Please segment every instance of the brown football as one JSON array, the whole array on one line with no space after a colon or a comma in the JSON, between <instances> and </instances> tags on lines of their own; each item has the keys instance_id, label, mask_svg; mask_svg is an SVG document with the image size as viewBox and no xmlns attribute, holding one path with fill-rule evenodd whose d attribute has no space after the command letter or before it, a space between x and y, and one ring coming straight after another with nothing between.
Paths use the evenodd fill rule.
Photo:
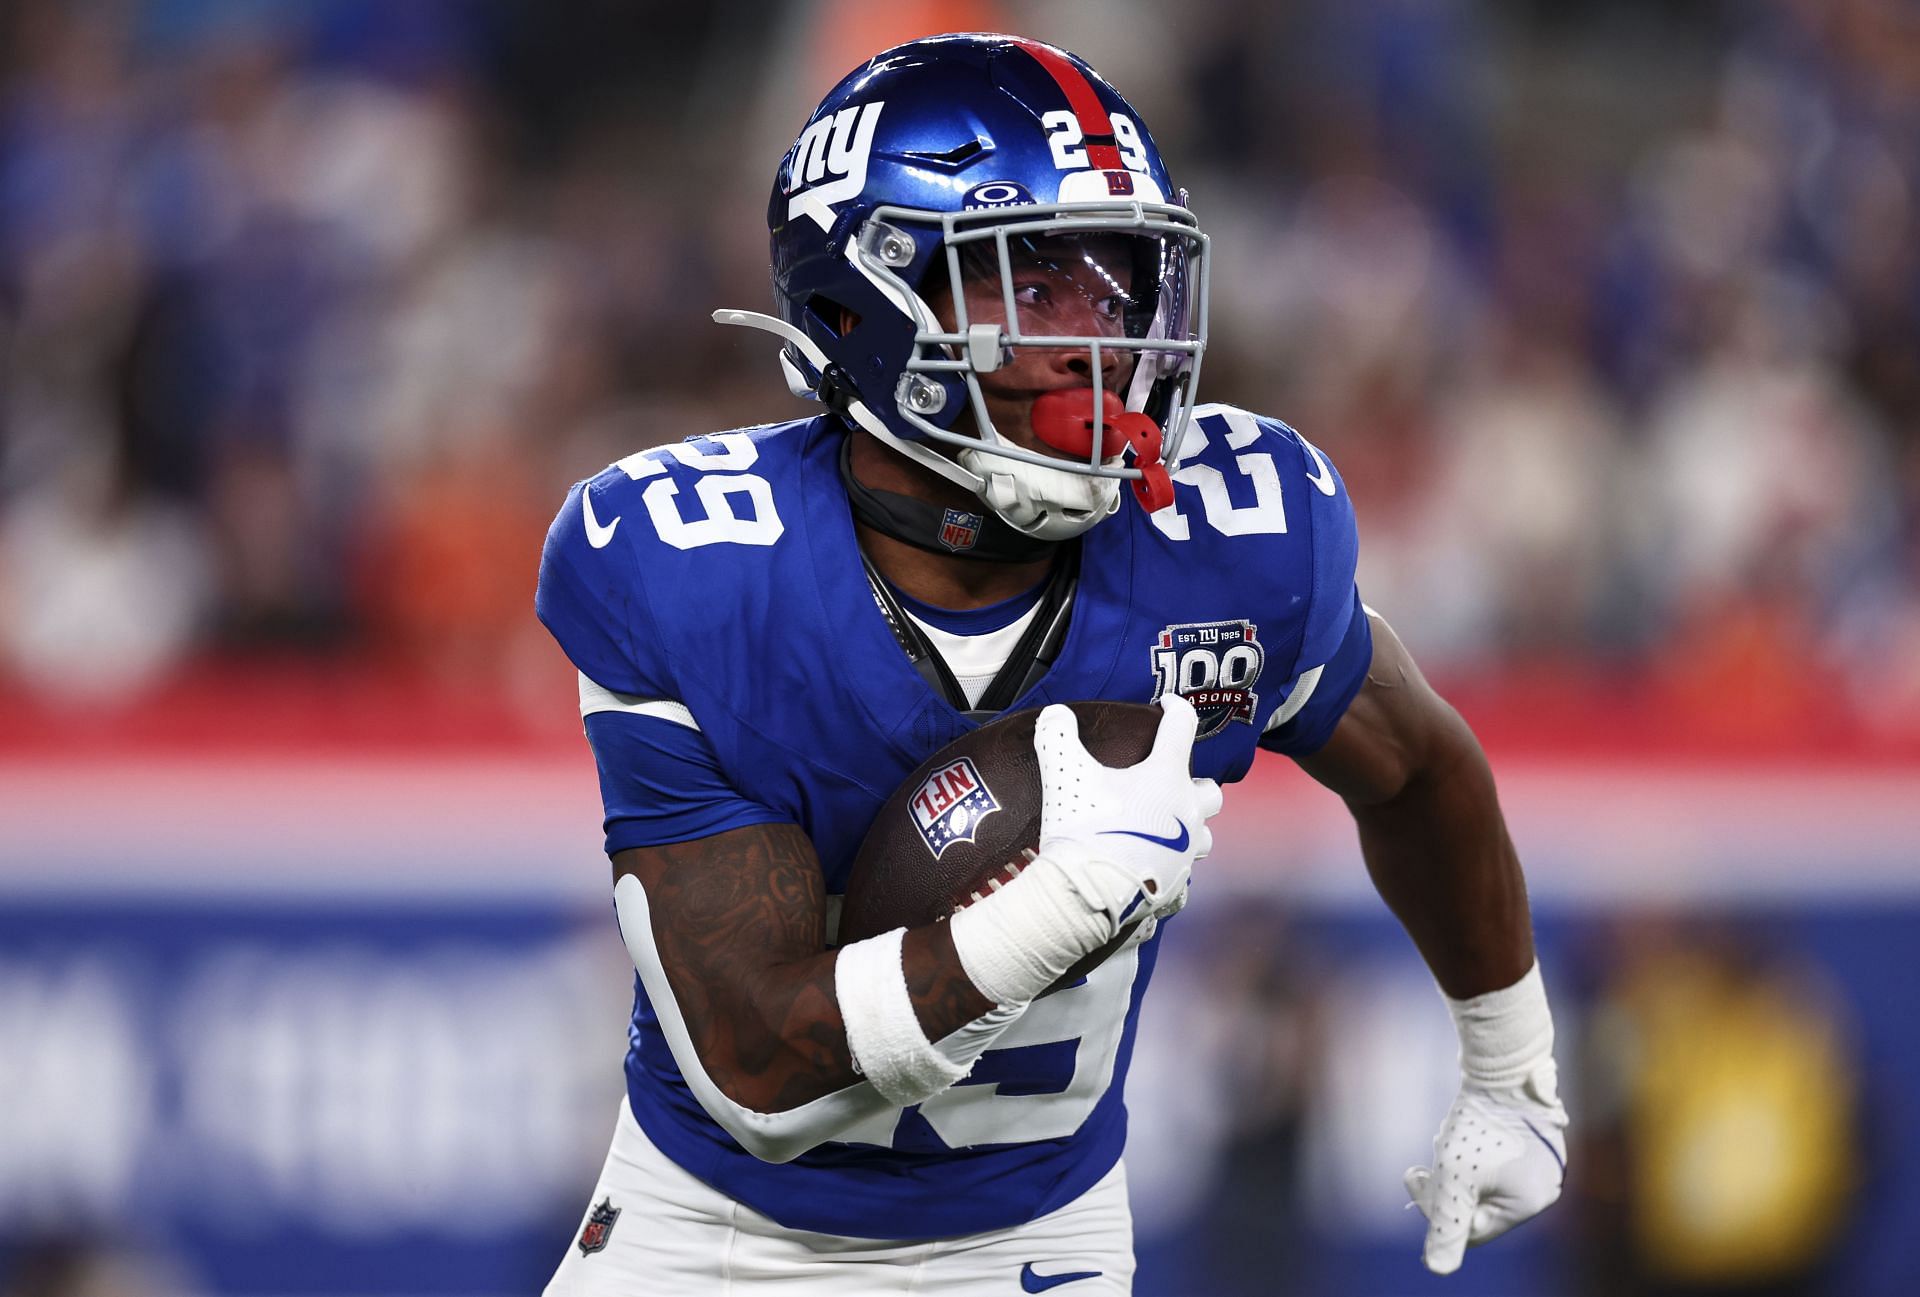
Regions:
<instances>
[{"instance_id":1,"label":"brown football","mask_svg":"<svg viewBox=\"0 0 1920 1297\"><path fill-rule=\"evenodd\" d=\"M860 847L847 881L839 932L843 944L901 927L939 922L1013 878L1038 849L1041 813L1041 787L1034 737L1037 708L1004 716L940 749L911 774L881 808ZM1158 706L1111 702L1070 703L1078 721L1081 741L1093 758L1116 768L1134 765L1150 753L1162 713ZM1114 941L1080 960L1043 994L1076 983L1116 949L1131 931L1131 923Z\"/></svg>"}]
</instances>

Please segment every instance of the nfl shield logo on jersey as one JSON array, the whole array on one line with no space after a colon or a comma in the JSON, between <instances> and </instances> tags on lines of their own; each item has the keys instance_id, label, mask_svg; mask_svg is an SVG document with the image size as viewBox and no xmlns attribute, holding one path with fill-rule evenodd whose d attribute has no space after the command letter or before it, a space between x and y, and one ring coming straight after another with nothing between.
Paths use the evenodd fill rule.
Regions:
<instances>
[{"instance_id":1,"label":"nfl shield logo on jersey","mask_svg":"<svg viewBox=\"0 0 1920 1297\"><path fill-rule=\"evenodd\" d=\"M923 840L937 860L951 844L960 841L973 842L980 821L1001 807L969 758L963 757L930 773L909 801L913 820Z\"/></svg>"},{"instance_id":2,"label":"nfl shield logo on jersey","mask_svg":"<svg viewBox=\"0 0 1920 1297\"><path fill-rule=\"evenodd\" d=\"M606 1246L612 1229L622 1211L613 1207L609 1196L592 1209L577 1244L583 1256L602 1251Z\"/></svg>"},{"instance_id":3,"label":"nfl shield logo on jersey","mask_svg":"<svg viewBox=\"0 0 1920 1297\"><path fill-rule=\"evenodd\" d=\"M982 515L951 508L946 508L938 538L942 544L951 551L958 552L972 549L977 542L984 520Z\"/></svg>"},{"instance_id":4,"label":"nfl shield logo on jersey","mask_svg":"<svg viewBox=\"0 0 1920 1297\"><path fill-rule=\"evenodd\" d=\"M1199 721L1197 739L1215 736L1234 721L1252 724L1259 699L1254 689L1264 666L1264 650L1257 640L1257 626L1247 619L1171 625L1163 629L1151 656L1156 679L1153 701L1172 689L1194 705Z\"/></svg>"}]
</instances>

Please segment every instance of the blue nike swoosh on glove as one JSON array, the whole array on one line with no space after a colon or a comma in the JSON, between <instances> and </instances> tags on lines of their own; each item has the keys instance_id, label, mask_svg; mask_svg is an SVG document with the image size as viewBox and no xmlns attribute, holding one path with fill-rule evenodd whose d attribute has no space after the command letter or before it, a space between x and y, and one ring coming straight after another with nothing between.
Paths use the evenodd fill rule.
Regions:
<instances>
[{"instance_id":1,"label":"blue nike swoosh on glove","mask_svg":"<svg viewBox=\"0 0 1920 1297\"><path fill-rule=\"evenodd\" d=\"M1566 1171L1566 1164L1560 1153L1542 1132L1529 1120L1522 1118L1523 1123L1540 1141L1548 1150L1561 1170L1563 1179Z\"/></svg>"},{"instance_id":2,"label":"blue nike swoosh on glove","mask_svg":"<svg viewBox=\"0 0 1920 1297\"><path fill-rule=\"evenodd\" d=\"M1185 824L1181 822L1178 835L1162 837L1139 831L1120 830L1104 831L1102 836L1132 836L1175 851L1185 850L1189 843L1189 833Z\"/></svg>"},{"instance_id":3,"label":"blue nike swoosh on glove","mask_svg":"<svg viewBox=\"0 0 1920 1297\"><path fill-rule=\"evenodd\" d=\"M1054 1275L1040 1275L1034 1272L1033 1263L1029 1262L1022 1267L1020 1278L1022 1290L1027 1293L1040 1293L1064 1284L1100 1276L1104 1272L1094 1271L1065 1273Z\"/></svg>"}]
</instances>

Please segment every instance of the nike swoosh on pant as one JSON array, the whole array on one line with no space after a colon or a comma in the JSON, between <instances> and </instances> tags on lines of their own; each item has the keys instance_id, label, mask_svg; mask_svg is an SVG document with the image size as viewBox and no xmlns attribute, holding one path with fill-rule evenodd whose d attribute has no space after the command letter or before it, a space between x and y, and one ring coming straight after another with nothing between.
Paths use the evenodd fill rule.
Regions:
<instances>
[{"instance_id":1,"label":"nike swoosh on pant","mask_svg":"<svg viewBox=\"0 0 1920 1297\"><path fill-rule=\"evenodd\" d=\"M1041 1275L1034 1272L1033 1263L1029 1262L1022 1267L1020 1279L1022 1290L1027 1293L1040 1293L1065 1284L1100 1276L1103 1272L1096 1271L1076 1272L1068 1272L1055 1275Z\"/></svg>"}]
</instances>

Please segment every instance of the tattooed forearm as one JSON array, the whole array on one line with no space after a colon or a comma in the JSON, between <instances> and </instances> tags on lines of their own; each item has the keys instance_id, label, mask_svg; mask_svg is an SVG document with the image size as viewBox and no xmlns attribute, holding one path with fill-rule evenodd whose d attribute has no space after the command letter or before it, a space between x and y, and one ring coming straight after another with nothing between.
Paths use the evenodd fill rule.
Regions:
<instances>
[{"instance_id":1,"label":"tattooed forearm","mask_svg":"<svg viewBox=\"0 0 1920 1297\"><path fill-rule=\"evenodd\" d=\"M997 1007L977 989L964 972L948 923L909 929L902 946L907 986L921 1025L930 1040L938 1040Z\"/></svg>"},{"instance_id":2,"label":"tattooed forearm","mask_svg":"<svg viewBox=\"0 0 1920 1297\"><path fill-rule=\"evenodd\" d=\"M762 1113L788 1110L856 1082L835 990L835 953L825 948L825 893L813 846L797 825L754 825L693 842L619 852L614 861L616 876L631 872L646 889L656 946L702 1065L716 1085L736 1103ZM928 1038L939 1039L993 1009L966 976L945 924L909 930L902 948L909 992Z\"/></svg>"}]
</instances>

